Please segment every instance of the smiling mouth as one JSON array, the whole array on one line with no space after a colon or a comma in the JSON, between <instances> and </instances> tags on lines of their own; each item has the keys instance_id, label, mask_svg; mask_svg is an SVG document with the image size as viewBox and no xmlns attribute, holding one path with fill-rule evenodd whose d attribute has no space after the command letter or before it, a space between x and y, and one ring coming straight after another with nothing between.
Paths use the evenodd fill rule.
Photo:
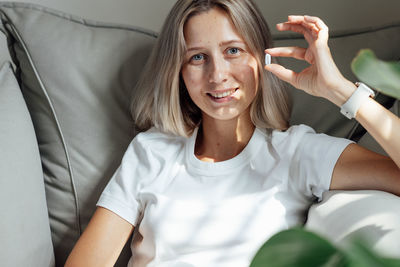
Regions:
<instances>
[{"instance_id":1,"label":"smiling mouth","mask_svg":"<svg viewBox=\"0 0 400 267\"><path fill-rule=\"evenodd\" d=\"M236 92L238 89L239 88L234 88L236 89L233 89L223 92L208 93L206 94L214 98L215 99L221 99L229 96Z\"/></svg>"}]
</instances>

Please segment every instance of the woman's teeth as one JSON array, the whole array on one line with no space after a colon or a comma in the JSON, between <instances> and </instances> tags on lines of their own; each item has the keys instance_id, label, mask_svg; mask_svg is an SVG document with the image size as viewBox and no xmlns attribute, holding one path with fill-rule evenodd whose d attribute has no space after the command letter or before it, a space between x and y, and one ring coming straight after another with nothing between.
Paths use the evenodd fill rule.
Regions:
<instances>
[{"instance_id":1,"label":"woman's teeth","mask_svg":"<svg viewBox=\"0 0 400 267\"><path fill-rule=\"evenodd\" d=\"M235 89L231 89L233 90L226 91L222 93L210 93L208 94L215 98L223 98L232 94L237 90Z\"/></svg>"}]
</instances>

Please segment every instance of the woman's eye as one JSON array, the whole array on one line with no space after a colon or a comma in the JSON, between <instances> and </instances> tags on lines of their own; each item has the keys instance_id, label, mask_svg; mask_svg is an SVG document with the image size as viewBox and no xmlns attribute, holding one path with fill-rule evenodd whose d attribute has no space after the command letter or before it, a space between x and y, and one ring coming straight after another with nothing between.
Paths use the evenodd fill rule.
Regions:
<instances>
[{"instance_id":1,"label":"woman's eye","mask_svg":"<svg viewBox=\"0 0 400 267\"><path fill-rule=\"evenodd\" d=\"M192 57L191 59L195 61L199 61L204 60L204 55L200 54L197 54L193 56Z\"/></svg>"},{"instance_id":2,"label":"woman's eye","mask_svg":"<svg viewBox=\"0 0 400 267\"><path fill-rule=\"evenodd\" d=\"M228 54L234 55L239 53L241 51L237 48L229 48L227 52L228 52Z\"/></svg>"}]
</instances>

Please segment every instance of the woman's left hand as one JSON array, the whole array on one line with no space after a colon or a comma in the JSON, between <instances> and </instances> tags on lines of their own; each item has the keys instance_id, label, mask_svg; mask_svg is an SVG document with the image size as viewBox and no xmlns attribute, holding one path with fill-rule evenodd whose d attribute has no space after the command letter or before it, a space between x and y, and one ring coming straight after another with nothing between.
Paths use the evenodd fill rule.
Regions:
<instances>
[{"instance_id":1,"label":"woman's left hand","mask_svg":"<svg viewBox=\"0 0 400 267\"><path fill-rule=\"evenodd\" d=\"M315 96L323 97L340 106L349 98L356 88L354 84L344 78L336 66L332 58L328 44L328 28L322 20L317 17L307 16L289 16L287 22L277 24L278 31L293 31L302 34L308 43L308 48L292 47L280 47L267 49L264 51L274 57L291 57L308 62L311 65L299 73L289 70L278 64L270 64L265 66L265 69L273 73L281 79L291 84L295 87Z\"/></svg>"},{"instance_id":2,"label":"woman's left hand","mask_svg":"<svg viewBox=\"0 0 400 267\"><path fill-rule=\"evenodd\" d=\"M400 196L400 139L397 135L400 131L400 119L371 98L367 98L356 113L356 118L361 124L378 142L385 150L391 158L369 151L358 145L351 145L344 150L335 166L330 189L343 190L365 189L374 190L382 190L396 194ZM290 47L267 48L265 52L277 57L290 57L306 61L311 65L298 74L278 64L265 65L265 69L270 71L283 80L312 95L323 97L340 106L349 98L356 89L355 85L343 77L333 61L328 45L328 28L318 17L302 16L289 16L288 22L277 24L278 31L293 31L303 34L308 44L308 48Z\"/></svg>"}]
</instances>

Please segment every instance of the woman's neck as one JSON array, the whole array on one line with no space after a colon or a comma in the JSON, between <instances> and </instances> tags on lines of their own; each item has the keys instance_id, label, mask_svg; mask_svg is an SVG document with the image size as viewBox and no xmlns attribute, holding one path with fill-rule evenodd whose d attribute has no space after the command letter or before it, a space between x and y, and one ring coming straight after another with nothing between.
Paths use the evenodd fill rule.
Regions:
<instances>
[{"instance_id":1,"label":"woman's neck","mask_svg":"<svg viewBox=\"0 0 400 267\"><path fill-rule=\"evenodd\" d=\"M208 115L203 115L202 123L197 135L195 150L196 157L203 161L212 162L224 161L232 158L239 154L246 146L253 134L255 127L250 118L250 114L230 120L217 120L207 116Z\"/></svg>"}]
</instances>

